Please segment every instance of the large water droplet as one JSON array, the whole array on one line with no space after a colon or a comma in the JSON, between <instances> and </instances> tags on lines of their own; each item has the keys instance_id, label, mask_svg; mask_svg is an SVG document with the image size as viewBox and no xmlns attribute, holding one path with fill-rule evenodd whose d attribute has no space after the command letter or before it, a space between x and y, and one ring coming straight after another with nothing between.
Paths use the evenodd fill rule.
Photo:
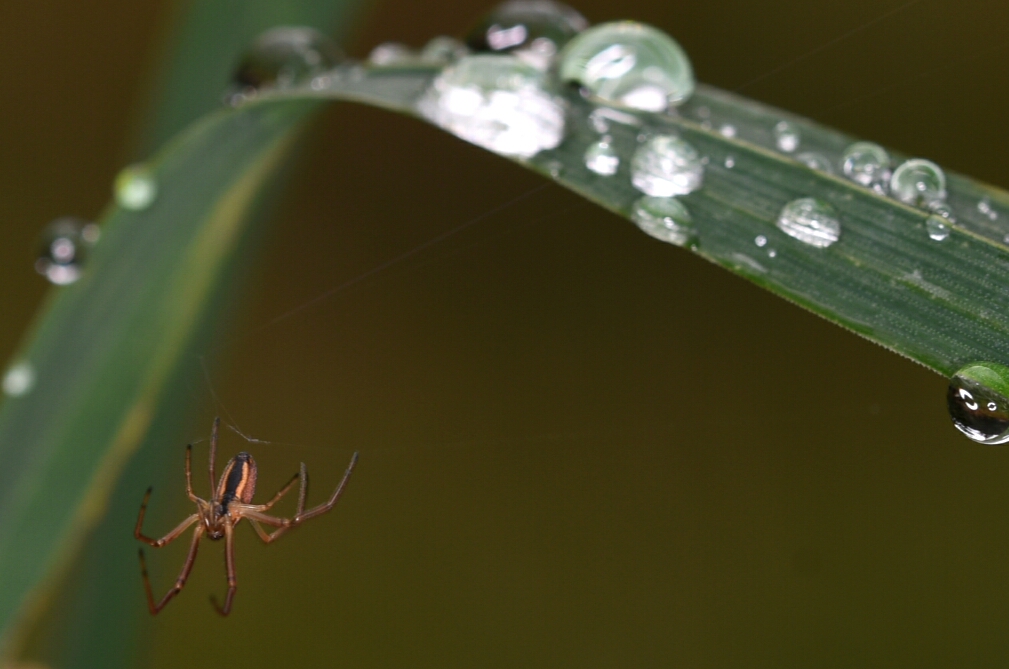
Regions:
<instances>
[{"instance_id":1,"label":"large water droplet","mask_svg":"<svg viewBox=\"0 0 1009 669\"><path fill-rule=\"evenodd\" d=\"M309 82L312 78L334 67L344 59L342 52L331 39L308 27L278 27L267 31L257 38L243 56L232 78L233 90L226 100L231 104L237 104L267 88L286 88Z\"/></svg>"},{"instance_id":2,"label":"large water droplet","mask_svg":"<svg viewBox=\"0 0 1009 669\"><path fill-rule=\"evenodd\" d=\"M36 271L48 278L50 282L59 285L67 285L73 283L79 279L90 247L96 242L100 233L98 226L93 223L88 223L71 217L57 219L48 225L44 231L40 253L35 263Z\"/></svg>"},{"instance_id":3,"label":"large water droplet","mask_svg":"<svg viewBox=\"0 0 1009 669\"><path fill-rule=\"evenodd\" d=\"M125 209L137 211L147 208L155 199L157 195L157 184L149 169L141 164L129 165L118 173L114 181L113 188L116 201L119 206Z\"/></svg>"},{"instance_id":4,"label":"large water droplet","mask_svg":"<svg viewBox=\"0 0 1009 669\"><path fill-rule=\"evenodd\" d=\"M543 150L555 148L563 139L565 123L565 108L563 100L549 91L545 74L515 57L503 55L477 55L464 57L441 72L418 103L418 109L428 119L463 139L503 155L528 158Z\"/></svg>"},{"instance_id":5,"label":"large water droplet","mask_svg":"<svg viewBox=\"0 0 1009 669\"><path fill-rule=\"evenodd\" d=\"M681 246L688 244L695 236L695 231L690 214L685 205L674 197L661 197L645 196L637 200L633 205L631 215L633 221L646 233L662 241Z\"/></svg>"},{"instance_id":6,"label":"large water droplet","mask_svg":"<svg viewBox=\"0 0 1009 669\"><path fill-rule=\"evenodd\" d=\"M774 128L774 135L777 148L782 152L791 153L798 148L801 138L800 130L796 125L788 121L783 120L777 123Z\"/></svg>"},{"instance_id":7,"label":"large water droplet","mask_svg":"<svg viewBox=\"0 0 1009 669\"><path fill-rule=\"evenodd\" d=\"M648 195L663 197L686 194L697 190L703 182L704 166L698 153L689 143L677 137L669 135L658 135L648 140L637 149L631 161L632 181L634 187Z\"/></svg>"},{"instance_id":8,"label":"large water droplet","mask_svg":"<svg viewBox=\"0 0 1009 669\"><path fill-rule=\"evenodd\" d=\"M950 230L947 224L947 220L941 216L936 214L932 214L927 218L925 223L927 232L931 239L937 241L943 241L949 237Z\"/></svg>"},{"instance_id":9,"label":"large water droplet","mask_svg":"<svg viewBox=\"0 0 1009 669\"><path fill-rule=\"evenodd\" d=\"M560 49L576 35L588 27L588 22L580 13L566 5L548 0L512 0L496 7L467 34L466 43L476 53L509 53L542 70L546 70Z\"/></svg>"},{"instance_id":10,"label":"large water droplet","mask_svg":"<svg viewBox=\"0 0 1009 669\"><path fill-rule=\"evenodd\" d=\"M903 163L894 170L890 183L890 190L893 197L909 204L917 205L922 204L926 205L946 198L946 186L944 173L940 167L931 161L920 159L911 159Z\"/></svg>"},{"instance_id":11,"label":"large water droplet","mask_svg":"<svg viewBox=\"0 0 1009 669\"><path fill-rule=\"evenodd\" d=\"M600 100L630 108L653 112L660 112L685 101L693 92L695 83L689 59L677 42L661 31L643 24L626 21L602 24L589 29L574 38L564 49L560 57L559 75L562 81L575 83Z\"/></svg>"},{"instance_id":12,"label":"large water droplet","mask_svg":"<svg viewBox=\"0 0 1009 669\"><path fill-rule=\"evenodd\" d=\"M620 157L610 142L604 139L594 143L589 146L584 155L585 165L590 171L603 176L610 176L616 173L619 167L620 161Z\"/></svg>"},{"instance_id":13,"label":"large water droplet","mask_svg":"<svg viewBox=\"0 0 1009 669\"><path fill-rule=\"evenodd\" d=\"M841 227L837 212L829 203L813 198L801 198L789 202L782 210L777 220L777 226L788 235L803 242L818 248L826 248L839 240Z\"/></svg>"},{"instance_id":14,"label":"large water droplet","mask_svg":"<svg viewBox=\"0 0 1009 669\"><path fill-rule=\"evenodd\" d=\"M1009 368L999 364L986 362L976 362L961 368L950 380L947 396L948 410L955 426L972 440L986 444L1000 444L1009 441Z\"/></svg>"},{"instance_id":15,"label":"large water droplet","mask_svg":"<svg viewBox=\"0 0 1009 669\"><path fill-rule=\"evenodd\" d=\"M842 170L845 176L853 181L867 187L886 179L890 163L890 157L884 148L874 143L868 142L856 142L847 147L842 156Z\"/></svg>"},{"instance_id":16,"label":"large water droplet","mask_svg":"<svg viewBox=\"0 0 1009 669\"><path fill-rule=\"evenodd\" d=\"M4 376L2 382L2 389L5 394L11 397L17 397L25 395L31 390L35 383L36 375L34 368L31 364L26 361L20 361L10 366Z\"/></svg>"}]
</instances>

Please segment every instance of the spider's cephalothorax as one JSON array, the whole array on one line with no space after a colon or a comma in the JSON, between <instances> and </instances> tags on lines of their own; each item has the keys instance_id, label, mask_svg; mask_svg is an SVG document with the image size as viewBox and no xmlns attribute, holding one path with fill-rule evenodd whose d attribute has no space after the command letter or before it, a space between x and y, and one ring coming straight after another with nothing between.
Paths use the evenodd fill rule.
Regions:
<instances>
[{"instance_id":1,"label":"spider's cephalothorax","mask_svg":"<svg viewBox=\"0 0 1009 669\"><path fill-rule=\"evenodd\" d=\"M340 496L355 466L358 454L354 454L341 481L327 502L308 510L304 510L308 481L305 465L301 464L300 470L267 504L255 505L252 501L256 486L257 472L255 461L249 453L241 452L230 460L216 485L214 465L220 419L215 419L211 432L209 473L212 496L209 501L198 497L192 492L191 469L192 445L187 446L186 464L187 494L198 510L161 539L153 539L142 534L142 525L151 491L149 487L142 503L135 529L136 538L154 547L161 547L176 539L192 525L197 523L188 555L176 583L159 602L155 603L146 567L143 549L139 550L142 574L149 607L152 614L157 614L184 586L194 563L199 543L204 534L212 540L226 539L225 551L228 585L224 606L219 606L212 596L211 601L220 614L226 615L230 612L237 585L234 558L233 529L243 518L247 518L264 543L270 543L294 527L333 508ZM291 518L280 518L265 513L300 479L301 483L295 515ZM269 534L262 525L277 528Z\"/></svg>"}]
</instances>

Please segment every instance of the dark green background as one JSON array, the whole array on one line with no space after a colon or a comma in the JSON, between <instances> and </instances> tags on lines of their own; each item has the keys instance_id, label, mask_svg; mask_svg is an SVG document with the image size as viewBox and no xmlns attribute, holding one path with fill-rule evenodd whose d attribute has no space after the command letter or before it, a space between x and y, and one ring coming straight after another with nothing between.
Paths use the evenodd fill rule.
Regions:
<instances>
[{"instance_id":1,"label":"dark green background","mask_svg":"<svg viewBox=\"0 0 1009 669\"><path fill-rule=\"evenodd\" d=\"M175 486L154 494L152 533L184 515L183 444L206 435L215 412L271 445L248 445L226 432L224 455L247 447L259 460L264 498L305 460L319 501L337 481L353 449L362 452L359 470L336 511L266 548L244 527L238 540L239 591L231 618L218 619L206 599L225 590L219 546L207 543L185 592L150 625L144 663L151 666L536 667L894 667L1001 666L1009 656L1009 542L1005 534L1009 451L972 444L954 431L944 409L945 380L767 294L552 185L368 280L272 325L261 326L346 281L543 183L531 173L418 122L346 104L325 111L308 141L308 159L281 209L256 269L249 310L206 356L218 405L208 383L191 389L202 414L180 425ZM580 4L591 21L633 17L666 29L684 45L702 81L734 90L815 49L823 50L742 90L746 94L996 184L1009 185L1006 3L923 1L868 27L900 2L630 2ZM128 155L127 139L169 7L119 0L0 5L0 128L0 221L7 243L0 247L0 352L8 357L47 286L30 269L37 235L45 221L63 214L96 215L108 198L111 179ZM419 45L435 34L461 32L489 6L481 2L376 3L348 51L359 58L385 39ZM182 542L150 557L157 590L168 587L182 563ZM197 492L205 492L205 443L197 446ZM121 576L136 581L136 615L147 617L138 573ZM138 502L149 481L131 481Z\"/></svg>"}]
</instances>

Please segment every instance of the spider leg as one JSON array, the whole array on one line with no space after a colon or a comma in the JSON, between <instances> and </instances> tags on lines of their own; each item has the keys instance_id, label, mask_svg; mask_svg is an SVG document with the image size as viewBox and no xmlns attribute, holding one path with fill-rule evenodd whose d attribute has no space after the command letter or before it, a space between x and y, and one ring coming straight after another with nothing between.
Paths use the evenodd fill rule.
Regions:
<instances>
[{"instance_id":1,"label":"spider leg","mask_svg":"<svg viewBox=\"0 0 1009 669\"><path fill-rule=\"evenodd\" d=\"M216 491L215 460L220 420L219 416L214 418L210 440L209 459L209 474L211 494L213 498Z\"/></svg>"},{"instance_id":2,"label":"spider leg","mask_svg":"<svg viewBox=\"0 0 1009 669\"><path fill-rule=\"evenodd\" d=\"M302 513L299 506L299 513L293 520L295 525L327 512L334 507L342 493L353 471L358 459L358 453L355 451L342 479L328 501Z\"/></svg>"},{"instance_id":3,"label":"spider leg","mask_svg":"<svg viewBox=\"0 0 1009 669\"><path fill-rule=\"evenodd\" d=\"M357 462L359 454L355 453L341 481L328 501L307 511L303 511L307 487L307 474L303 463L301 469L302 485L296 515L290 519L271 516L260 512L257 508L250 506L241 506L241 516L249 519L263 541L269 543L277 539L289 530L314 517L331 510L338 500L344 489ZM278 528L268 535L257 523L261 523Z\"/></svg>"},{"instance_id":4,"label":"spider leg","mask_svg":"<svg viewBox=\"0 0 1009 669\"><path fill-rule=\"evenodd\" d=\"M248 505L249 508L258 511L264 511L268 510L284 496L290 489L293 485L295 481L299 479L302 475L301 473L296 473L271 500L264 504L258 505Z\"/></svg>"},{"instance_id":5,"label":"spider leg","mask_svg":"<svg viewBox=\"0 0 1009 669\"><path fill-rule=\"evenodd\" d=\"M225 558L228 586L225 602L223 607L219 606L215 597L211 595L211 603L220 615L227 616L230 612L234 596L237 589L237 580L234 557L233 524L229 521L225 523Z\"/></svg>"},{"instance_id":6,"label":"spider leg","mask_svg":"<svg viewBox=\"0 0 1009 669\"><path fill-rule=\"evenodd\" d=\"M199 514L192 514L167 534L159 539L154 539L143 534L142 531L142 525L144 520L149 499L152 492L152 488L148 488L143 500L140 510L135 528L135 538L144 542L156 548L160 548L174 540L200 518Z\"/></svg>"},{"instance_id":7,"label":"spider leg","mask_svg":"<svg viewBox=\"0 0 1009 669\"><path fill-rule=\"evenodd\" d=\"M164 596L159 603L155 603L146 565L143 548L139 549L139 556L147 600L149 609L152 615L159 613L174 596L180 592L186 582L194 564L199 543L204 531L203 525L199 525L195 530L188 555L181 571L174 585Z\"/></svg>"},{"instance_id":8,"label":"spider leg","mask_svg":"<svg viewBox=\"0 0 1009 669\"><path fill-rule=\"evenodd\" d=\"M191 501L196 502L198 498L194 495L192 486L191 467L192 444L187 444L185 464L187 494Z\"/></svg>"}]
</instances>

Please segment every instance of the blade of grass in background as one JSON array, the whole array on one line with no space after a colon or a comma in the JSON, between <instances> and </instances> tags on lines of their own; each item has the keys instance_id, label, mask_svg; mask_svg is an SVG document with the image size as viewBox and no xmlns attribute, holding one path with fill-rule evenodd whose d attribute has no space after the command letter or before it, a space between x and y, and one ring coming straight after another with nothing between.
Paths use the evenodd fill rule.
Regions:
<instances>
[{"instance_id":1,"label":"blade of grass in background","mask_svg":"<svg viewBox=\"0 0 1009 669\"><path fill-rule=\"evenodd\" d=\"M218 119L191 131L156 161L160 195L150 210L140 213L111 210L103 222L103 240L94 254L86 276L76 285L56 291L17 357L30 363L36 378L29 393L5 402L0 412L0 459L4 463L0 492L0 564L4 564L0 600L0 623L6 652L15 652L28 637L47 658L62 666L125 666L131 664L140 591L123 580L123 556L136 560L131 528L134 511L117 479L132 454L142 447L146 456L131 464L131 472L157 484L176 451L181 411L192 408L192 387L201 370L194 362L228 319L226 305L238 292L234 284L254 253L264 209L275 197L275 184L266 183L283 164L313 104L294 103L285 109L253 114L241 121ZM260 32L276 25L306 25L342 37L361 3L357 0L296 0L284 3L210 0L182 5L161 74L154 80L149 118L139 126L138 155L146 155L196 119L219 106L237 57ZM173 179L198 175L187 160L212 172L173 187ZM101 528L82 556L79 549L100 520ZM32 623L45 613L45 629L32 631ZM52 596L62 576L66 589L56 601ZM117 500L111 514L103 518L109 498ZM215 129L236 141L213 139Z\"/></svg>"}]
</instances>

